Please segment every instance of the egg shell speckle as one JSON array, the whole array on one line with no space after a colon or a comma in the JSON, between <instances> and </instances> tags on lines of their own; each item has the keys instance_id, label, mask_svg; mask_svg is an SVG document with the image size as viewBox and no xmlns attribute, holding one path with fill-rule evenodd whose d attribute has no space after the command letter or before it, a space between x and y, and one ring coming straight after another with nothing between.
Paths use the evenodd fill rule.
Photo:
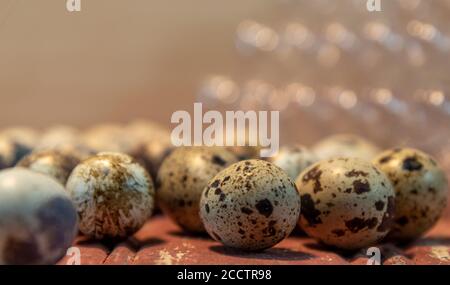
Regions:
<instances>
[{"instance_id":1,"label":"egg shell speckle","mask_svg":"<svg viewBox=\"0 0 450 285\"><path fill-rule=\"evenodd\" d=\"M204 232L205 230L199 215L199 203L203 189L205 188L209 180L214 177L217 173L233 163L237 162L237 158L231 153L224 149L216 147L183 147L175 150L165 159L158 174L157 182L158 186L157 191L157 201L163 212L170 217L185 230L193 232Z\"/></svg>"},{"instance_id":2,"label":"egg shell speckle","mask_svg":"<svg viewBox=\"0 0 450 285\"><path fill-rule=\"evenodd\" d=\"M48 175L54 178L59 181L63 185L65 185L69 176L72 171L81 160L75 155L54 150L47 150L45 151L39 151L33 152L20 160L16 165L19 166Z\"/></svg>"},{"instance_id":3,"label":"egg shell speckle","mask_svg":"<svg viewBox=\"0 0 450 285\"><path fill-rule=\"evenodd\" d=\"M445 172L443 170L432 157L419 150L408 148L398 148L385 151L380 154L373 160L377 167L387 174L392 183L395 190L396 196L395 210L396 216L392 231L388 237L400 240L408 240L417 238L423 234L428 230L437 222L446 206L448 189L448 183Z\"/></svg>"},{"instance_id":4,"label":"egg shell speckle","mask_svg":"<svg viewBox=\"0 0 450 285\"><path fill-rule=\"evenodd\" d=\"M299 174L306 168L314 163L318 161L318 159L316 155L305 147L300 145L296 145L292 146L283 146L275 156L267 159L285 171L294 182Z\"/></svg>"},{"instance_id":5,"label":"egg shell speckle","mask_svg":"<svg viewBox=\"0 0 450 285\"><path fill-rule=\"evenodd\" d=\"M309 235L329 245L344 249L357 249L369 246L379 241L387 235L393 220L395 195L391 184L387 177L371 163L357 158L338 158L318 162L308 168L297 178L296 183L302 199L302 208L299 222L302 229Z\"/></svg>"},{"instance_id":6,"label":"egg shell speckle","mask_svg":"<svg viewBox=\"0 0 450 285\"><path fill-rule=\"evenodd\" d=\"M284 171L270 162L259 160L246 160L234 164L219 173L209 182L208 186L204 189L200 203L200 215L207 231L211 237L227 246L250 251L261 250L272 247L290 234L297 223L300 211L300 197L293 182Z\"/></svg>"},{"instance_id":7,"label":"egg shell speckle","mask_svg":"<svg viewBox=\"0 0 450 285\"><path fill-rule=\"evenodd\" d=\"M20 167L0 171L0 264L53 264L65 255L66 251L72 244L77 232L77 214L73 203L61 184L48 176Z\"/></svg>"},{"instance_id":8,"label":"egg shell speckle","mask_svg":"<svg viewBox=\"0 0 450 285\"><path fill-rule=\"evenodd\" d=\"M152 213L154 205L154 185L149 175L144 168L127 155L119 153L100 153L79 164L73 171L68 180L66 187L75 203L80 219L80 231L87 236L99 239L107 238L118 239L127 237L139 230Z\"/></svg>"}]
</instances>

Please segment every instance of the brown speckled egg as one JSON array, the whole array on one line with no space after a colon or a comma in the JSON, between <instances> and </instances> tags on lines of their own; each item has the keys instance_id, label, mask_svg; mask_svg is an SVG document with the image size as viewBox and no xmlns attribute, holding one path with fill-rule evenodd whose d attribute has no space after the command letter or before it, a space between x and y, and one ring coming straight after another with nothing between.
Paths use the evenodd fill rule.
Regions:
<instances>
[{"instance_id":1,"label":"brown speckled egg","mask_svg":"<svg viewBox=\"0 0 450 285\"><path fill-rule=\"evenodd\" d=\"M286 172L293 181L295 181L299 174L306 168L318 160L317 156L304 146L298 145L292 146L283 146L275 156L268 159L271 162L278 166Z\"/></svg>"},{"instance_id":2,"label":"brown speckled egg","mask_svg":"<svg viewBox=\"0 0 450 285\"><path fill-rule=\"evenodd\" d=\"M377 146L370 142L365 139L355 135L349 134L339 134L327 137L317 143L313 146L312 150L317 156L321 160L322 160L340 157L353 157L360 158L365 160L370 161L381 151Z\"/></svg>"},{"instance_id":3,"label":"brown speckled egg","mask_svg":"<svg viewBox=\"0 0 450 285\"><path fill-rule=\"evenodd\" d=\"M16 165L19 166L48 175L54 178L59 181L64 186L70 174L75 167L80 161L80 158L73 154L66 152L62 152L54 150L46 150L42 151L36 151L31 153L20 160Z\"/></svg>"},{"instance_id":4,"label":"brown speckled egg","mask_svg":"<svg viewBox=\"0 0 450 285\"><path fill-rule=\"evenodd\" d=\"M294 183L283 170L269 162L261 160L246 160L233 164L212 178L203 192L200 204L200 215L207 231L211 237L227 246L249 251L261 250L272 247L290 234L298 221L300 210L300 196L297 191Z\"/></svg>"},{"instance_id":5,"label":"brown speckled egg","mask_svg":"<svg viewBox=\"0 0 450 285\"><path fill-rule=\"evenodd\" d=\"M152 180L146 170L129 156L121 153L100 153L95 156L85 160L74 169L69 177L66 186L76 206L80 220L79 228L84 235L98 239L108 238L115 239L125 238L139 230L151 215L154 205L154 188Z\"/></svg>"},{"instance_id":6,"label":"brown speckled egg","mask_svg":"<svg viewBox=\"0 0 450 285\"><path fill-rule=\"evenodd\" d=\"M315 238L328 245L344 249L357 249L369 246L379 241L388 234L393 217L395 195L391 184L387 176L369 162L355 158L339 158L320 161L306 169L299 176L296 181L297 187L301 195L302 204L299 223L302 229L310 236Z\"/></svg>"},{"instance_id":7,"label":"brown speckled egg","mask_svg":"<svg viewBox=\"0 0 450 285\"><path fill-rule=\"evenodd\" d=\"M204 232L204 228L201 220L199 216L199 203L202 192L210 179L214 177L217 173L233 163L237 162L236 156L222 148L214 147L183 147L175 150L164 160L158 173L157 184L157 202L165 214L172 218L177 224L187 231L196 232Z\"/></svg>"},{"instance_id":8,"label":"brown speckled egg","mask_svg":"<svg viewBox=\"0 0 450 285\"><path fill-rule=\"evenodd\" d=\"M392 183L396 193L395 210L396 215L392 231L389 236L395 239L402 240L409 240L417 238L431 228L438 220L446 206L447 199L448 183L445 172L443 170L432 157L418 150L409 148L401 148L385 151L375 158L373 162L388 176Z\"/></svg>"},{"instance_id":9,"label":"brown speckled egg","mask_svg":"<svg viewBox=\"0 0 450 285\"><path fill-rule=\"evenodd\" d=\"M18 167L0 171L0 264L53 264L65 255L67 250L72 244L77 232L77 214L74 206L63 186L53 179L40 173Z\"/></svg>"}]
</instances>

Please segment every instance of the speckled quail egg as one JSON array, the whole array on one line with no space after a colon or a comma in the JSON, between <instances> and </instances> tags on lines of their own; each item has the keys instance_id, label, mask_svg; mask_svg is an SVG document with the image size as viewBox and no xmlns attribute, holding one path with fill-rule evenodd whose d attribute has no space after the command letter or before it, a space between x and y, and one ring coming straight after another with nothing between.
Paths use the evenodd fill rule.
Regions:
<instances>
[{"instance_id":1,"label":"speckled quail egg","mask_svg":"<svg viewBox=\"0 0 450 285\"><path fill-rule=\"evenodd\" d=\"M392 183L396 193L395 208L396 215L392 231L389 236L395 239L402 240L410 240L418 237L431 228L438 220L446 206L447 199L448 183L445 173L433 158L419 150L408 148L400 148L385 151L377 156L373 161L377 167L387 174Z\"/></svg>"},{"instance_id":2,"label":"speckled quail egg","mask_svg":"<svg viewBox=\"0 0 450 285\"><path fill-rule=\"evenodd\" d=\"M77 214L74 206L63 186L53 179L45 175L18 167L0 171L0 264L53 264L65 255L66 251L72 244L77 232Z\"/></svg>"},{"instance_id":3,"label":"speckled quail egg","mask_svg":"<svg viewBox=\"0 0 450 285\"><path fill-rule=\"evenodd\" d=\"M273 246L289 235L295 227L299 217L300 209L300 197L294 183L282 169L269 162L261 160L246 160L234 164L225 169L212 178L203 192L200 203L200 216L207 231L211 237L227 246L248 251L262 250Z\"/></svg>"},{"instance_id":4,"label":"speckled quail egg","mask_svg":"<svg viewBox=\"0 0 450 285\"><path fill-rule=\"evenodd\" d=\"M337 158L328 160L319 161L303 171L296 180L297 187L301 195L302 204L299 223L302 229L310 236L317 239L326 244L339 248L351 250L369 246L379 241L387 235L393 220L395 196L393 188L386 175L369 162L356 158Z\"/></svg>"},{"instance_id":5,"label":"speckled quail egg","mask_svg":"<svg viewBox=\"0 0 450 285\"><path fill-rule=\"evenodd\" d=\"M285 146L280 149L278 153L274 156L267 159L285 171L294 182L299 174L306 168L319 160L315 154L305 147L300 145L295 145L293 146Z\"/></svg>"},{"instance_id":6,"label":"speckled quail egg","mask_svg":"<svg viewBox=\"0 0 450 285\"><path fill-rule=\"evenodd\" d=\"M365 139L355 135L349 134L339 134L327 137L317 143L313 146L312 150L318 157L321 160L340 157L355 157L363 159L369 161L376 155L381 151L377 146L370 142Z\"/></svg>"},{"instance_id":7,"label":"speckled quail egg","mask_svg":"<svg viewBox=\"0 0 450 285\"><path fill-rule=\"evenodd\" d=\"M164 160L158 173L157 183L158 187L156 193L158 206L181 227L187 231L196 232L203 232L205 231L201 220L199 216L199 203L203 190L206 186L209 180L214 177L217 173L233 163L237 162L236 158L233 154L222 148L214 147L182 147L175 150Z\"/></svg>"},{"instance_id":8,"label":"speckled quail egg","mask_svg":"<svg viewBox=\"0 0 450 285\"><path fill-rule=\"evenodd\" d=\"M79 157L71 153L58 151L54 150L45 150L43 151L36 151L31 153L20 160L17 165L35 171L45 174L49 175L57 180L64 186L70 174L75 167L80 161Z\"/></svg>"},{"instance_id":9,"label":"speckled quail egg","mask_svg":"<svg viewBox=\"0 0 450 285\"><path fill-rule=\"evenodd\" d=\"M80 219L79 224L80 231L86 236L97 239L120 239L131 235L141 228L150 216L154 206L154 185L146 170L129 156L121 153L100 153L83 161L75 167L68 179L66 187L74 202Z\"/></svg>"}]
</instances>

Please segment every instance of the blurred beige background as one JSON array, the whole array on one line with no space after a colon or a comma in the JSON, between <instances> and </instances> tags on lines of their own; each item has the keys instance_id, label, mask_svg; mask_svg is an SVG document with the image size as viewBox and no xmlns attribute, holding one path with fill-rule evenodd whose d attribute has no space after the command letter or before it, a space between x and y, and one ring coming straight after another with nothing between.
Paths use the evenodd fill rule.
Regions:
<instances>
[{"instance_id":1,"label":"blurred beige background","mask_svg":"<svg viewBox=\"0 0 450 285\"><path fill-rule=\"evenodd\" d=\"M0 0L0 95L2 110L0 114L0 127L25 124L40 127L56 124L72 124L82 127L94 123L112 120L121 122L137 117L147 117L168 125L173 110L191 108L202 77L218 71L223 74L236 71L238 58L234 46L234 33L239 22L248 17L263 19L271 13L272 2L254 0L236 1L199 0L193 1L169 0L82 0L82 11L78 13L67 13L65 0Z\"/></svg>"}]
</instances>

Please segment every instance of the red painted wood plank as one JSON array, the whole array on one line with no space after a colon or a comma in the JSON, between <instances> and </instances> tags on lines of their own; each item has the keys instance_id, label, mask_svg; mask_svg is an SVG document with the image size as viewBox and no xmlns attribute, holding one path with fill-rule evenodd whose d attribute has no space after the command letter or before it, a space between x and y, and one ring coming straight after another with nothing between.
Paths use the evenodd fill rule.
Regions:
<instances>
[{"instance_id":1,"label":"red painted wood plank","mask_svg":"<svg viewBox=\"0 0 450 285\"><path fill-rule=\"evenodd\" d=\"M82 264L179 264L237 264L241 265L258 264L296 265L311 264L367 264L368 258L365 249L353 254L343 252L323 246L314 240L297 232L273 248L261 252L249 253L227 248L205 235L201 236L190 235L183 232L166 217L160 215L152 218L135 236L114 246L105 246L98 242L88 241L82 238L78 238L75 244L80 250ZM411 264L450 264L450 218L441 221L425 237L409 245L396 245L389 243L379 245L382 256L382 263L388 265ZM69 258L65 257L57 264L66 264Z\"/></svg>"}]
</instances>

